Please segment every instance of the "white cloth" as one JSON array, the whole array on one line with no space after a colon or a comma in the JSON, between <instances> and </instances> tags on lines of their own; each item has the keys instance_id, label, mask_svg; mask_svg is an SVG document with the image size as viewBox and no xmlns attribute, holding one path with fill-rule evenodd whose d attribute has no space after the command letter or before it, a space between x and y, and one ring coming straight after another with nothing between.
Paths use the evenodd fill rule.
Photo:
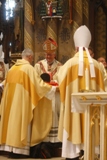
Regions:
<instances>
[{"instance_id":1,"label":"white cloth","mask_svg":"<svg viewBox=\"0 0 107 160\"><path fill-rule=\"evenodd\" d=\"M53 114L51 115L53 115L52 120L52 126L50 131L48 135L44 140L46 142L50 142L54 143L55 142L59 142L58 137L57 139L58 131L59 120L60 108L60 93L58 92L56 92L54 96L53 94L52 101L52 110ZM54 60L52 65L51 66L50 71L48 71L48 64L46 59L44 59L42 60L37 63L36 63L34 67L39 76L43 73L48 73L52 75L52 81L58 82L57 81L57 75L58 71L61 66L61 63L56 60ZM48 99L51 95L48 94L47 96L46 94L46 98L48 96Z\"/></svg>"},{"instance_id":2,"label":"white cloth","mask_svg":"<svg viewBox=\"0 0 107 160\"><path fill-rule=\"evenodd\" d=\"M52 126L50 131L48 135L44 140L44 142L53 142L51 143L59 142L59 140L57 136L58 132L58 125L59 121L60 107L60 100L59 102L60 96L58 92L57 92L53 95L52 102Z\"/></svg>"},{"instance_id":3,"label":"white cloth","mask_svg":"<svg viewBox=\"0 0 107 160\"><path fill-rule=\"evenodd\" d=\"M69 158L73 158L78 157L81 149L83 149L83 146L80 144L75 144L75 145L71 143L73 142L68 141L67 138L68 138L66 130L63 130L63 136L62 151L62 157Z\"/></svg>"},{"instance_id":4,"label":"white cloth","mask_svg":"<svg viewBox=\"0 0 107 160\"><path fill-rule=\"evenodd\" d=\"M84 67L83 62L84 64L83 59L83 47L79 47L79 67L78 74L79 76L83 76ZM94 65L92 59L88 50L89 49L85 47L86 52L90 66L90 73L91 77L95 77L95 72Z\"/></svg>"},{"instance_id":5,"label":"white cloth","mask_svg":"<svg viewBox=\"0 0 107 160\"><path fill-rule=\"evenodd\" d=\"M29 155L30 151L30 137L31 129L31 125L29 125L28 128L28 137L27 146L26 146L22 148L18 148L6 145L2 145L0 146L0 150L11 152L18 154Z\"/></svg>"}]
</instances>

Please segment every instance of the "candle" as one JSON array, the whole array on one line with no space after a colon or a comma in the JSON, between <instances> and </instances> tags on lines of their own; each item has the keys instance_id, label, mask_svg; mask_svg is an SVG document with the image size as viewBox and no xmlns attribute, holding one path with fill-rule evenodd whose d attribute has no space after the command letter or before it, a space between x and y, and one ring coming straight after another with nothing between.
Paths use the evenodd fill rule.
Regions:
<instances>
[{"instance_id":1,"label":"candle","mask_svg":"<svg viewBox=\"0 0 107 160\"><path fill-rule=\"evenodd\" d=\"M88 90L89 90L89 71L87 67L85 70L85 89Z\"/></svg>"}]
</instances>

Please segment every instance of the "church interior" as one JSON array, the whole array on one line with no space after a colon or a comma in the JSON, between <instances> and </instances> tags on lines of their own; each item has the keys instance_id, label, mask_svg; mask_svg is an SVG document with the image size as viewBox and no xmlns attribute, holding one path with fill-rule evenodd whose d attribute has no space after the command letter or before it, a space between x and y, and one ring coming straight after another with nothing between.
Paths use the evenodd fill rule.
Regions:
<instances>
[{"instance_id":1,"label":"church interior","mask_svg":"<svg viewBox=\"0 0 107 160\"><path fill-rule=\"evenodd\" d=\"M106 0L81 0L83 1L77 0L52 0L53 4L53 9L49 15L47 12L45 3L47 2L46 0L42 1L43 0L34 1L36 0L14 0L15 6L6 9L6 2L8 5L9 1L1 0L0 11L0 32L4 35L1 41L2 47L3 45L4 59L5 63L9 63L9 67L14 63L15 59L20 58L21 51L25 48L31 48L35 54L35 58L34 63L43 58L43 52L42 45L46 38L49 37L53 38L57 42L58 46L56 58L62 63L64 63L75 54L75 49L73 39L73 35L75 31L78 27L82 25L86 25L89 29L92 35L92 39L90 44L94 51L94 58L96 59L99 57L103 56L107 59L107 4Z\"/></svg>"},{"instance_id":2,"label":"church interior","mask_svg":"<svg viewBox=\"0 0 107 160\"><path fill-rule=\"evenodd\" d=\"M32 65L34 66L36 62L43 59L44 55L43 44L46 39L50 37L57 42L58 46L56 54L56 59L63 64L75 55L75 49L74 45L73 36L77 28L82 25L86 25L89 29L92 35L91 40L90 46L93 50L94 54L94 58L97 60L100 57L104 57L107 63L107 0L0 0L0 54L0 58L10 69L14 65L17 59L21 59L21 55L22 51L26 48L30 48L34 53L34 61ZM5 156L1 154L0 159L4 160L9 159ZM59 156L58 158L51 158L55 160L65 159ZM1 82L4 78L4 73L2 78L0 77Z\"/></svg>"}]
</instances>

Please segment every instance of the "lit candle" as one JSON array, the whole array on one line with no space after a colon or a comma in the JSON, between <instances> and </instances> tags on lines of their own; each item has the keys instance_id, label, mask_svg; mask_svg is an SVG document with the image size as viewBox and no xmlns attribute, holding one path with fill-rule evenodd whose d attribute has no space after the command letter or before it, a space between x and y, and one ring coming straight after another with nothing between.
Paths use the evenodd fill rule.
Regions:
<instances>
[{"instance_id":1,"label":"lit candle","mask_svg":"<svg viewBox=\"0 0 107 160\"><path fill-rule=\"evenodd\" d=\"M85 89L88 90L89 90L89 71L87 67L85 70Z\"/></svg>"}]
</instances>

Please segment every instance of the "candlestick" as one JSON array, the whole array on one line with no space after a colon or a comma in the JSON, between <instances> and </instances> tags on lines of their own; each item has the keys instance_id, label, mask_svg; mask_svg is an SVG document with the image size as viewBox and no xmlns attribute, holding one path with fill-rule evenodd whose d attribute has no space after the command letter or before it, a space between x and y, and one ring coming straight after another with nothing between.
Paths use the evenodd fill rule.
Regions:
<instances>
[{"instance_id":1,"label":"candlestick","mask_svg":"<svg viewBox=\"0 0 107 160\"><path fill-rule=\"evenodd\" d=\"M89 71L87 67L85 70L85 89L88 90L89 90Z\"/></svg>"}]
</instances>

